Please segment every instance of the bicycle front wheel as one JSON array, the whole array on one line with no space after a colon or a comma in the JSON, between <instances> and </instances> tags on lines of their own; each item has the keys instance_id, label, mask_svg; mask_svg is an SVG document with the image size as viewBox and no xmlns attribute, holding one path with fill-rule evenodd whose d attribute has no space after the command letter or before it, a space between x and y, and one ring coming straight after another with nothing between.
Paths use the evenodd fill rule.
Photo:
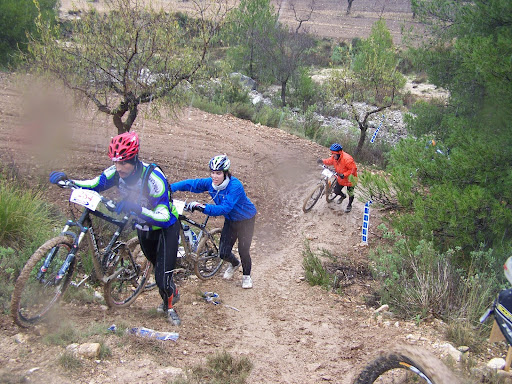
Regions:
<instances>
[{"instance_id":1,"label":"bicycle front wheel","mask_svg":"<svg viewBox=\"0 0 512 384\"><path fill-rule=\"evenodd\" d=\"M327 203L329 203L333 201L336 197L337 195L333 192L338 183L337 183L336 179L329 183L325 193Z\"/></svg>"},{"instance_id":2,"label":"bicycle front wheel","mask_svg":"<svg viewBox=\"0 0 512 384\"><path fill-rule=\"evenodd\" d=\"M418 349L407 345L400 345L383 352L375 359L365 366L356 378L353 384L365 384L378 383L382 384L403 383L452 384L458 384L459 380L455 376L441 361L427 351Z\"/></svg>"},{"instance_id":3,"label":"bicycle front wheel","mask_svg":"<svg viewBox=\"0 0 512 384\"><path fill-rule=\"evenodd\" d=\"M64 276L56 278L59 271L72 247L73 242L70 236L59 236L44 243L28 260L21 272L15 284L11 300L11 314L16 324L22 327L29 327L37 323L42 320L51 308L55 305L69 285L73 272L76 259L71 263Z\"/></svg>"},{"instance_id":4,"label":"bicycle front wheel","mask_svg":"<svg viewBox=\"0 0 512 384\"><path fill-rule=\"evenodd\" d=\"M315 186L315 187L308 195L304 201L303 206L303 211L306 212L310 211L320 198L324 189L324 184L320 183Z\"/></svg>"},{"instance_id":5,"label":"bicycle front wheel","mask_svg":"<svg viewBox=\"0 0 512 384\"><path fill-rule=\"evenodd\" d=\"M119 308L126 307L132 304L141 292L145 290L146 284L148 279L151 274L153 266L146 258L140 248L140 245L132 246L130 241L121 249L119 249L119 254L117 260L107 273L113 273L108 277L108 281L104 286L104 295L107 306Z\"/></svg>"},{"instance_id":6,"label":"bicycle front wheel","mask_svg":"<svg viewBox=\"0 0 512 384\"><path fill-rule=\"evenodd\" d=\"M220 228L216 228L208 232L205 231L197 249L197 259L194 266L195 273L199 278L204 280L212 277L221 269L223 262L219 254L219 248L220 236L222 229Z\"/></svg>"}]
</instances>

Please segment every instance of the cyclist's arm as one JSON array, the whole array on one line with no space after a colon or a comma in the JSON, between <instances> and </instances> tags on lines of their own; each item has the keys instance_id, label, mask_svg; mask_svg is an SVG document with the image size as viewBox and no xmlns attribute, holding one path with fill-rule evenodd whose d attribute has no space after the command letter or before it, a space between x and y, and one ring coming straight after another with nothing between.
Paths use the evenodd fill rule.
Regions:
<instances>
[{"instance_id":1,"label":"cyclist's arm","mask_svg":"<svg viewBox=\"0 0 512 384\"><path fill-rule=\"evenodd\" d=\"M75 184L82 188L87 189L93 190L99 192L106 190L118 184L118 177L115 166L113 165L103 171L100 175L92 179L88 180L72 180Z\"/></svg>"},{"instance_id":2,"label":"cyclist's arm","mask_svg":"<svg viewBox=\"0 0 512 384\"><path fill-rule=\"evenodd\" d=\"M188 179L180 181L170 184L171 192L182 191L197 193L200 193L208 191L210 186L212 182L212 178L204 178L200 179Z\"/></svg>"},{"instance_id":3,"label":"cyclist's arm","mask_svg":"<svg viewBox=\"0 0 512 384\"><path fill-rule=\"evenodd\" d=\"M170 211L169 193L168 184L162 173L155 169L151 174L148 180L149 193L148 198L148 207L143 207L140 216L148 225L160 227L167 227L172 224L177 220L178 214L176 208L173 206Z\"/></svg>"}]
</instances>

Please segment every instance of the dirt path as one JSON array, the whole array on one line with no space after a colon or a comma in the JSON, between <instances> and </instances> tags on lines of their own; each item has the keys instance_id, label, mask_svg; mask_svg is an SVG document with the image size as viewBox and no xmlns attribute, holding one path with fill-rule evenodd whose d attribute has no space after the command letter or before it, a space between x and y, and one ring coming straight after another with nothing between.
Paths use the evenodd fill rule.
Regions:
<instances>
[{"instance_id":1,"label":"dirt path","mask_svg":"<svg viewBox=\"0 0 512 384\"><path fill-rule=\"evenodd\" d=\"M243 181L249 196L258 208L255 238L252 249L254 289L241 290L241 275L228 282L219 277L203 282L192 278L180 284L182 298L177 308L184 324L177 329L180 335L177 342L150 342L136 337L101 336L112 355L100 361L85 361L82 368L70 373L58 361L65 348L44 342L45 328L20 332L7 315L0 315L0 382L26 377L33 383L159 383L171 378L177 368L185 369L204 362L206 357L225 350L235 356L247 356L254 365L248 383L349 383L359 367L383 346L405 340L406 334L422 335L433 331L429 328L419 328L400 322L376 323L371 309L363 302L371 281L357 277L340 295L309 286L303 279L302 259L305 239L309 239L312 250L327 249L340 260L356 266L366 266L368 249L376 246L377 238L372 234L368 247L359 247L363 207L363 202L356 200L351 214L343 213L344 207L321 200L310 213L304 214L301 208L305 192L316 182L320 173L315 160L328 152L325 148L277 129L260 126L229 116L215 116L193 109L185 109L178 120L164 119L158 122L141 116L134 128L140 134L142 142L141 157L147 161L155 161L165 169L170 180L207 175L207 162L216 153L226 153L231 157L233 173ZM0 75L0 161L14 166L20 175L30 180L46 180L49 169L60 169L77 178L95 175L109 164L105 149L110 137L116 133L111 122L92 110L63 108L71 113L63 125L67 134L51 134L52 130L45 131L45 125L52 118L30 119L21 114L24 96L13 76ZM129 310L111 311L98 303L63 305L54 325L68 324L80 331L84 341L94 341L111 323L146 327L165 331L177 330L155 314L159 300L157 292L150 292L140 297ZM216 291L227 306L206 303L200 299L200 292ZM48 200L62 202L68 198L67 192L48 186ZM43 149L60 141L67 147L52 149L51 156ZM379 213L376 209L372 214L372 231L376 231ZM40 100L46 111L59 105ZM35 132L47 132L38 140L34 139ZM195 199L206 201L206 196L195 195ZM190 197L183 193L175 198Z\"/></svg>"}]
</instances>

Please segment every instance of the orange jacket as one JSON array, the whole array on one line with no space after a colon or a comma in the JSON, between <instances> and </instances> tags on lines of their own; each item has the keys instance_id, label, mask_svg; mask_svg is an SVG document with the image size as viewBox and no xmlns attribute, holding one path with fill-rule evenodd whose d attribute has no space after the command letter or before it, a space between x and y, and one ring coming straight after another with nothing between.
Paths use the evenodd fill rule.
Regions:
<instances>
[{"instance_id":1,"label":"orange jacket","mask_svg":"<svg viewBox=\"0 0 512 384\"><path fill-rule=\"evenodd\" d=\"M323 159L323 164L334 166L335 170L338 174L343 174L345 178L341 179L338 175L337 179L338 183L343 186L354 186L349 180L349 175L353 174L353 177L357 177L357 168L356 164L351 155L343 151L339 151L340 156L338 160L335 160L333 155L327 159Z\"/></svg>"}]
</instances>

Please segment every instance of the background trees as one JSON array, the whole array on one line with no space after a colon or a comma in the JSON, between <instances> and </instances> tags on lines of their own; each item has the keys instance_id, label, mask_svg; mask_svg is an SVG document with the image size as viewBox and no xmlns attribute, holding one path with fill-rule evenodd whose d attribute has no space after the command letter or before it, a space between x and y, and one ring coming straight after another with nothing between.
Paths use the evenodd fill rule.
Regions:
<instances>
[{"instance_id":1,"label":"background trees","mask_svg":"<svg viewBox=\"0 0 512 384\"><path fill-rule=\"evenodd\" d=\"M357 156L361 151L364 144L369 126L369 117L392 106L399 90L405 85L405 78L397 69L399 61L391 37L384 20L379 20L374 25L368 39L363 39L353 59L351 70L345 70L334 72L329 81L330 90L333 95L342 99L350 108L352 116L357 123L360 131L360 136L354 156ZM376 107L371 107L366 111L360 112L355 104L363 100L370 100Z\"/></svg>"},{"instance_id":2,"label":"background trees","mask_svg":"<svg viewBox=\"0 0 512 384\"><path fill-rule=\"evenodd\" d=\"M32 64L42 72L49 73L61 80L65 85L93 102L99 110L112 116L113 121L119 132L129 131L138 114L139 105L167 98L171 107L179 102L180 85L198 75L206 59L206 54L222 23L228 8L223 2L208 3L199 1L195 3L199 17L194 20L182 15L173 14L143 6L140 2L132 0L108 0L109 12L101 14L91 9L73 22L71 36L65 41L59 40L60 30L46 23L40 23L41 40L32 39L30 49Z\"/></svg>"},{"instance_id":3,"label":"background trees","mask_svg":"<svg viewBox=\"0 0 512 384\"><path fill-rule=\"evenodd\" d=\"M31 0L2 0L0 3L0 67L5 66L15 61L16 55L19 50L26 52L28 42L28 38L27 34L37 35L36 25L35 21L39 13L41 18L47 21L53 21L57 13L57 0L41 0L37 1Z\"/></svg>"}]
</instances>

